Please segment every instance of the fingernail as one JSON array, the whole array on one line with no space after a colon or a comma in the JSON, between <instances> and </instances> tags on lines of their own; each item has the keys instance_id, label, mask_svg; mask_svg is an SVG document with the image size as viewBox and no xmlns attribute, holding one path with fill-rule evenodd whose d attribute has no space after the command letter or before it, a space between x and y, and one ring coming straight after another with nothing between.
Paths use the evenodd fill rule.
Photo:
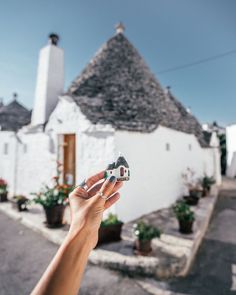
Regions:
<instances>
[{"instance_id":1,"label":"fingernail","mask_svg":"<svg viewBox=\"0 0 236 295\"><path fill-rule=\"evenodd\" d=\"M112 183L116 181L116 177L115 176L111 176L109 179L109 183L110 182Z\"/></svg>"},{"instance_id":2,"label":"fingernail","mask_svg":"<svg viewBox=\"0 0 236 295\"><path fill-rule=\"evenodd\" d=\"M86 183L86 179L84 179L80 185L80 186L84 186Z\"/></svg>"}]
</instances>

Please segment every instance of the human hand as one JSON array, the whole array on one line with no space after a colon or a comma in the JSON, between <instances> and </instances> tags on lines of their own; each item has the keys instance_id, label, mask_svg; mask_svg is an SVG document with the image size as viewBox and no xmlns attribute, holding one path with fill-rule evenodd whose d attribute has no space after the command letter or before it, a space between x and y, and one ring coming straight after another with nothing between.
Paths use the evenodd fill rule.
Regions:
<instances>
[{"instance_id":1,"label":"human hand","mask_svg":"<svg viewBox=\"0 0 236 295\"><path fill-rule=\"evenodd\" d=\"M71 225L69 233L73 236L75 236L82 230L86 232L90 237L92 247L96 246L98 238L98 230L100 226L102 220L103 212L114 204L120 197L118 190L122 187L123 183L121 182L117 182L115 176L112 176L106 180L104 179L105 171L103 171L87 179L82 185L75 188L69 196L69 201L71 212Z\"/></svg>"}]
</instances>

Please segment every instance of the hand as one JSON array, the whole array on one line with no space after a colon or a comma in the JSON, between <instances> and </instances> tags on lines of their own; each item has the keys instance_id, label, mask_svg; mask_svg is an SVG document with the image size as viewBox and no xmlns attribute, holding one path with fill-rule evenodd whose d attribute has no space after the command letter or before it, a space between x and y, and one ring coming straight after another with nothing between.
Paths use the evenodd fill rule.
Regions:
<instances>
[{"instance_id":1,"label":"hand","mask_svg":"<svg viewBox=\"0 0 236 295\"><path fill-rule=\"evenodd\" d=\"M121 182L117 182L114 176L111 177L106 180L104 179L105 171L103 171L87 179L84 183L87 186L85 191L84 186L80 186L74 189L74 190L69 196L69 201L71 212L71 225L69 233L73 236L76 236L81 230L85 231L91 241L91 246L92 248L96 246L98 239L98 231L101 223L104 210L112 206L120 197L118 190L122 187L123 183Z\"/></svg>"}]
</instances>

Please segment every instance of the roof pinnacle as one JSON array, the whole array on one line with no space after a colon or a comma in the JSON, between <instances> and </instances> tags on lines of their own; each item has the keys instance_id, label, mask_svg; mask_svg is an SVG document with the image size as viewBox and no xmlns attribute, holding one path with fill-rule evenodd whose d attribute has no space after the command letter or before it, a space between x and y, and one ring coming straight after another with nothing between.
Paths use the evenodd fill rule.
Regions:
<instances>
[{"instance_id":1,"label":"roof pinnacle","mask_svg":"<svg viewBox=\"0 0 236 295\"><path fill-rule=\"evenodd\" d=\"M122 22L120 22L115 26L116 32L116 34L124 33L125 29L125 27Z\"/></svg>"}]
</instances>

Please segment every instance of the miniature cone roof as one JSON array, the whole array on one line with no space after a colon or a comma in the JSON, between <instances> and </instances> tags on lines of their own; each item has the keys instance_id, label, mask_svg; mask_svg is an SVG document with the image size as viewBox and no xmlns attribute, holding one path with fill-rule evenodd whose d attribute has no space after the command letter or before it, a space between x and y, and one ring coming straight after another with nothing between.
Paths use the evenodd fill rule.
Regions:
<instances>
[{"instance_id":1,"label":"miniature cone roof","mask_svg":"<svg viewBox=\"0 0 236 295\"><path fill-rule=\"evenodd\" d=\"M127 168L129 168L129 166L126 160L123 156L119 156L115 164L115 168L118 168L119 166L123 166Z\"/></svg>"},{"instance_id":2,"label":"miniature cone roof","mask_svg":"<svg viewBox=\"0 0 236 295\"><path fill-rule=\"evenodd\" d=\"M129 168L129 166L126 160L123 156L119 156L116 162L114 162L108 165L107 170L110 170L118 168L119 166L123 166L127 168Z\"/></svg>"},{"instance_id":3,"label":"miniature cone roof","mask_svg":"<svg viewBox=\"0 0 236 295\"><path fill-rule=\"evenodd\" d=\"M18 130L25 125L29 124L31 119L31 112L16 100L11 101L9 104L2 107L1 106L0 113L0 122L1 130L4 131L16 131Z\"/></svg>"},{"instance_id":4,"label":"miniature cone roof","mask_svg":"<svg viewBox=\"0 0 236 295\"><path fill-rule=\"evenodd\" d=\"M136 49L121 32L108 40L101 48L82 72L72 83L68 90L68 94L72 96L86 117L93 123L110 124L117 130L123 130L141 132L152 132L160 125L184 132L195 134L202 145L206 144L203 136L201 127L196 118L189 114L179 101L171 94L165 92Z\"/></svg>"}]
</instances>

